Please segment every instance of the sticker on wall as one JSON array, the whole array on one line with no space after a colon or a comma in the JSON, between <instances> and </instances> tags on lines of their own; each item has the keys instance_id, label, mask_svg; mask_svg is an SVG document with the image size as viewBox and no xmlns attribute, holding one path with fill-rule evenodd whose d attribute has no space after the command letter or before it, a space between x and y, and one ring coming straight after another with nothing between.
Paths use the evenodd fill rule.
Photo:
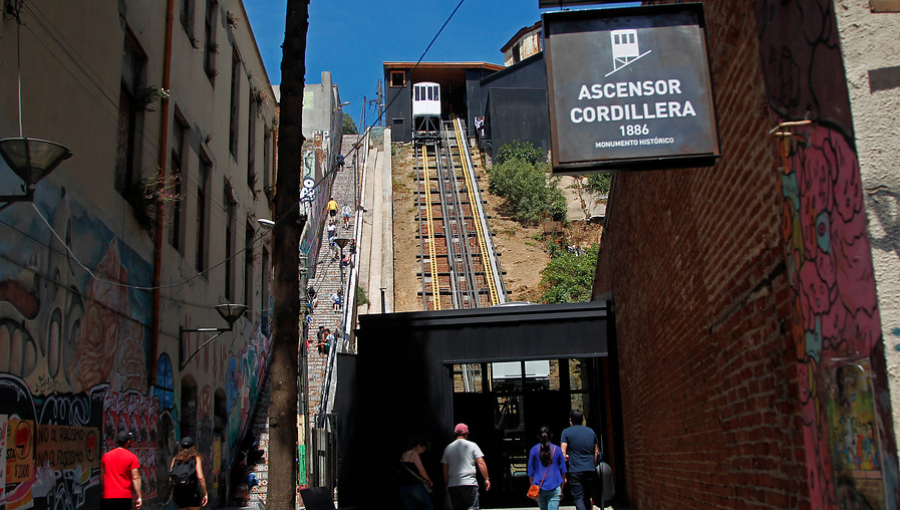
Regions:
<instances>
[{"instance_id":1,"label":"sticker on wall","mask_svg":"<svg viewBox=\"0 0 900 510\"><path fill-rule=\"evenodd\" d=\"M6 447L7 443L7 415L0 415L0 451L5 456L7 449ZM0 459L0 501L3 501L5 497L6 475L6 462L2 459Z\"/></svg>"},{"instance_id":2,"label":"sticker on wall","mask_svg":"<svg viewBox=\"0 0 900 510\"><path fill-rule=\"evenodd\" d=\"M34 477L34 422L30 420L8 419L7 425L6 476L6 483L10 484L31 481Z\"/></svg>"}]
</instances>

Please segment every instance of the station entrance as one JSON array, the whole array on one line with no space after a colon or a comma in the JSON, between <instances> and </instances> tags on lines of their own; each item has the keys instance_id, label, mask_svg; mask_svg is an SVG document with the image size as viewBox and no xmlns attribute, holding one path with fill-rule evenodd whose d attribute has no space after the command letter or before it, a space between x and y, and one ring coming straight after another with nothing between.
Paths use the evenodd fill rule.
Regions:
<instances>
[{"instance_id":1,"label":"station entrance","mask_svg":"<svg viewBox=\"0 0 900 510\"><path fill-rule=\"evenodd\" d=\"M562 431L569 426L569 412L576 408L584 411L586 424L602 437L603 395L599 384L604 364L602 358L573 359L569 358L491 363L461 364L448 366L453 382L453 407L454 421L467 423L470 428L470 438L482 448L492 481L492 491L482 494L484 506L490 508L521 506L528 505L524 495L528 488L527 462L529 452L536 443L540 426L549 426L553 444L559 444Z\"/></svg>"},{"instance_id":2,"label":"station entrance","mask_svg":"<svg viewBox=\"0 0 900 510\"><path fill-rule=\"evenodd\" d=\"M527 497L527 454L537 442L537 429L546 424L551 430L557 445L572 408L584 410L586 422L599 436L605 459L617 473L616 492L621 495L624 467L622 452L619 386L611 302L601 302L478 308L360 316L356 337L358 355L339 355L335 405L338 442L338 488L342 506L364 509L401 507L396 481L399 458L413 436L423 436L433 445L421 458L435 485L432 497L436 507L443 507L442 451L454 439L453 426L461 421L469 425L469 438L483 450L492 484L490 492L481 491L482 508L521 508L534 505Z\"/></svg>"}]
</instances>

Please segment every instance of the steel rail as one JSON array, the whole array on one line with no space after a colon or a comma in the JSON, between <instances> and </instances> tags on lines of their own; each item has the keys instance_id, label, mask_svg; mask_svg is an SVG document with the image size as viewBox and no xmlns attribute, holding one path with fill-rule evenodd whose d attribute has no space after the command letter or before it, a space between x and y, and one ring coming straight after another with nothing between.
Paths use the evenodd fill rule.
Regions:
<instances>
[{"instance_id":1,"label":"steel rail","mask_svg":"<svg viewBox=\"0 0 900 510\"><path fill-rule=\"evenodd\" d=\"M486 276L486 280L489 290L491 305L496 305L501 303L498 287L494 278L496 272L493 267L491 254L488 250L486 239L486 224L482 223L484 219L483 206L474 189L474 179L470 173L470 157L464 157L464 150L467 146L461 138L461 121L458 117L455 121L457 128L455 132L467 188L470 206L476 230L477 239L482 258L482 263Z\"/></svg>"},{"instance_id":2,"label":"steel rail","mask_svg":"<svg viewBox=\"0 0 900 510\"><path fill-rule=\"evenodd\" d=\"M420 167L417 170L417 191L416 202L418 221L418 231L421 238L426 227L425 220L422 211L422 203L423 189L422 180L419 175ZM425 273L425 248L424 243L419 243L420 249L420 274L422 274L422 290L423 310L428 310L427 295L427 289L426 282L424 277ZM419 164L421 153L420 146L417 142L414 146L414 160L417 166Z\"/></svg>"},{"instance_id":3,"label":"steel rail","mask_svg":"<svg viewBox=\"0 0 900 510\"><path fill-rule=\"evenodd\" d=\"M434 226L434 222L431 197L431 187L428 164L428 155L427 146L423 145L423 169L425 186L426 208L428 237L427 241L430 260L431 286L433 310L442 310L440 295L440 291L437 270L437 260L435 247Z\"/></svg>"},{"instance_id":4,"label":"steel rail","mask_svg":"<svg viewBox=\"0 0 900 510\"><path fill-rule=\"evenodd\" d=\"M448 134L446 138L447 151L452 171L450 179L453 184L453 188L455 191L452 196L455 203L462 215L460 219L460 243L464 244L463 257L458 263L463 265L468 284L468 297L470 298L471 308L478 308L482 307L481 298L481 287L475 267L475 263L473 259L473 250L469 240L470 236L464 211L463 203L461 199L461 189L456 170L456 166L453 160L453 147ZM455 131L455 125L453 121L448 121L446 124L448 129ZM469 207L471 213L472 206L470 202Z\"/></svg>"},{"instance_id":5,"label":"steel rail","mask_svg":"<svg viewBox=\"0 0 900 510\"><path fill-rule=\"evenodd\" d=\"M439 193L441 210L448 265L448 281L450 288L452 305L454 309L462 309L462 299L459 279L457 245L454 241L460 238L459 211L451 198L456 195L455 189L448 189L447 176L447 166L444 159L449 157L449 148L446 142L448 134L442 129L440 149L436 149L436 168L437 184ZM464 271L463 278L468 278Z\"/></svg>"}]
</instances>

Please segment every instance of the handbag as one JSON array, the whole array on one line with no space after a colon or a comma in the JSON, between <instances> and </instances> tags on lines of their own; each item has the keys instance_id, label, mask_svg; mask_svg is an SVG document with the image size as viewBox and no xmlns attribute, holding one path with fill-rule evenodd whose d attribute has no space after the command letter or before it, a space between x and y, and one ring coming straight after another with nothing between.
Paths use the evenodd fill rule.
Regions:
<instances>
[{"instance_id":1,"label":"handbag","mask_svg":"<svg viewBox=\"0 0 900 510\"><path fill-rule=\"evenodd\" d=\"M411 475L417 479L422 483L424 488L428 494L432 494L432 487L428 484L427 480L418 473L412 470L405 464L401 463L401 466L407 470Z\"/></svg>"},{"instance_id":2,"label":"handbag","mask_svg":"<svg viewBox=\"0 0 900 510\"><path fill-rule=\"evenodd\" d=\"M526 496L531 499L538 499L542 485L550 466L547 467L540 483L536 485L532 484L527 491ZM551 463L555 452L555 446L551 451Z\"/></svg>"}]
</instances>

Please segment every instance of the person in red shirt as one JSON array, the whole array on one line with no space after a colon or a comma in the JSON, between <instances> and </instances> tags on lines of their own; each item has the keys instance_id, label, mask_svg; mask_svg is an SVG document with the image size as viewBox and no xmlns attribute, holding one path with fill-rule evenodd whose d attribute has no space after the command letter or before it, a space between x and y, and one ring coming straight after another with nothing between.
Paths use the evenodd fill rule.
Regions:
<instances>
[{"instance_id":1,"label":"person in red shirt","mask_svg":"<svg viewBox=\"0 0 900 510\"><path fill-rule=\"evenodd\" d=\"M140 468L137 456L128 450L134 435L122 429L116 436L117 447L102 456L100 476L102 489L101 502L101 510L131 510L132 500L136 497L134 509L142 508Z\"/></svg>"}]
</instances>

